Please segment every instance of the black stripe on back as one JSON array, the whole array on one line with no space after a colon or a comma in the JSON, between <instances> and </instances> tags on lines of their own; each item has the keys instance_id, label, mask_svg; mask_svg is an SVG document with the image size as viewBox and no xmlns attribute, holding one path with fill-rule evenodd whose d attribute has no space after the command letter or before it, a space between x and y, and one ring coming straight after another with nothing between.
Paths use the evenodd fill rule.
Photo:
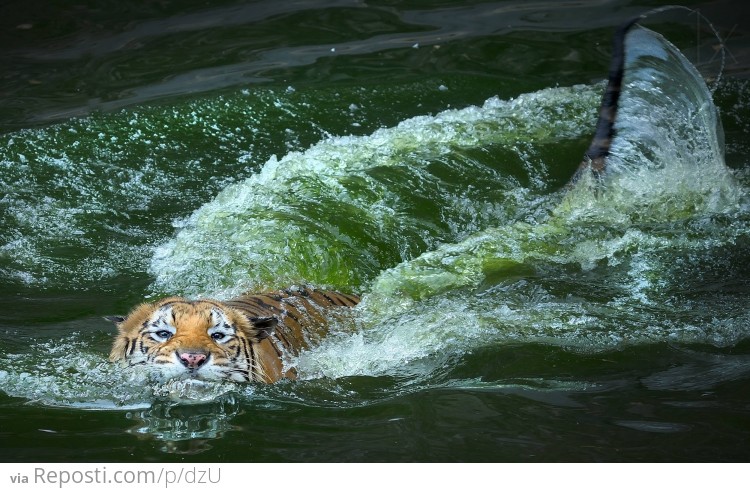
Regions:
<instances>
[{"instance_id":1,"label":"black stripe on back","mask_svg":"<svg viewBox=\"0 0 750 489\"><path fill-rule=\"evenodd\" d=\"M246 368L237 368L237 371L241 371L244 378L248 381L252 380L253 362L252 348L249 347L247 338L237 336L238 343L237 348L237 357L240 351L244 354L245 364Z\"/></svg>"}]
</instances>

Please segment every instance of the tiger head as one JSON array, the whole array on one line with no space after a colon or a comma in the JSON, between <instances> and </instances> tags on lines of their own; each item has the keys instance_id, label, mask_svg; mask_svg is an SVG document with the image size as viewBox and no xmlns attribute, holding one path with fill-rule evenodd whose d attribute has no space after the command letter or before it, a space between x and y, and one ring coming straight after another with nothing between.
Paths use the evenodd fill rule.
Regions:
<instances>
[{"instance_id":1,"label":"tiger head","mask_svg":"<svg viewBox=\"0 0 750 489\"><path fill-rule=\"evenodd\" d=\"M126 317L107 317L118 325L118 333L110 354L110 360L131 366L142 365L155 372L163 379L176 379L191 378L216 381L227 380L243 382L252 380L271 381L264 369L264 350L258 344L272 334L278 321L274 316L252 318L219 302L210 300L190 301L172 296L157 302L138 306Z\"/></svg>"}]
</instances>

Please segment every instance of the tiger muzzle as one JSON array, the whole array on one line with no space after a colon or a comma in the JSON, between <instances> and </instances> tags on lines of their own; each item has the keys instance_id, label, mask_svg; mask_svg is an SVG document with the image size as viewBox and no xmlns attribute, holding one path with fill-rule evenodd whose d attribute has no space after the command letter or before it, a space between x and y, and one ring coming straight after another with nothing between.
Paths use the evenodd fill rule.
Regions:
<instances>
[{"instance_id":1,"label":"tiger muzzle","mask_svg":"<svg viewBox=\"0 0 750 489\"><path fill-rule=\"evenodd\" d=\"M178 352L177 354L178 358L183 365L187 368L191 370L195 370L199 368L207 362L208 358L208 354L200 352L188 351L186 352Z\"/></svg>"}]
</instances>

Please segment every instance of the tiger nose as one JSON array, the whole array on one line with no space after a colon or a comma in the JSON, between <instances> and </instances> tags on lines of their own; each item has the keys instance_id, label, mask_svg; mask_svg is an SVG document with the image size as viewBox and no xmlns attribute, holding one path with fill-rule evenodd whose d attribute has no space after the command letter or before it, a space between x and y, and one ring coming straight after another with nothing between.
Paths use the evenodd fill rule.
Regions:
<instances>
[{"instance_id":1,"label":"tiger nose","mask_svg":"<svg viewBox=\"0 0 750 489\"><path fill-rule=\"evenodd\" d=\"M185 367L193 369L194 368L198 368L204 364L207 359L207 355L202 353L192 352L184 352L179 354L179 360Z\"/></svg>"}]
</instances>

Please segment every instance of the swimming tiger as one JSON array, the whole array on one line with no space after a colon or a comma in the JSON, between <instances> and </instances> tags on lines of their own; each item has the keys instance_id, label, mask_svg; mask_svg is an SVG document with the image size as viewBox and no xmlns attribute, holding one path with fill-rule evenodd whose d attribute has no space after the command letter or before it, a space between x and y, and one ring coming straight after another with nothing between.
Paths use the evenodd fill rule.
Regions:
<instances>
[{"instance_id":1,"label":"swimming tiger","mask_svg":"<svg viewBox=\"0 0 750 489\"><path fill-rule=\"evenodd\" d=\"M191 301L176 297L167 298L152 304L141 304L126 317L109 318L117 322L119 331L109 358L130 365L145 365L170 378L197 378L211 380L253 381L271 383L284 378L293 379L297 376L295 370L284 366L284 354L295 355L308 346L311 337L324 335L328 326L319 308L355 306L360 300L356 296L307 288L299 288L264 294L247 295L228 301L203 300ZM615 132L615 125L624 71L626 33L648 13L623 24L615 33L608 83L600 105L598 120L593 140L571 182L588 172L599 178L606 172L606 161Z\"/></svg>"},{"instance_id":2,"label":"swimming tiger","mask_svg":"<svg viewBox=\"0 0 750 489\"><path fill-rule=\"evenodd\" d=\"M295 355L326 333L327 325L325 310L341 307L352 307L359 303L359 298L351 294L300 287L271 293L244 295L228 301L221 301L206 299L193 301L178 297L169 297L153 303L145 303L134 308L126 317L116 316L106 318L117 323L118 334L114 341L109 359L130 366L142 365L166 379L194 378L203 380L272 383L282 379L295 379L298 373L292 368L285 368L284 355Z\"/></svg>"}]
</instances>

